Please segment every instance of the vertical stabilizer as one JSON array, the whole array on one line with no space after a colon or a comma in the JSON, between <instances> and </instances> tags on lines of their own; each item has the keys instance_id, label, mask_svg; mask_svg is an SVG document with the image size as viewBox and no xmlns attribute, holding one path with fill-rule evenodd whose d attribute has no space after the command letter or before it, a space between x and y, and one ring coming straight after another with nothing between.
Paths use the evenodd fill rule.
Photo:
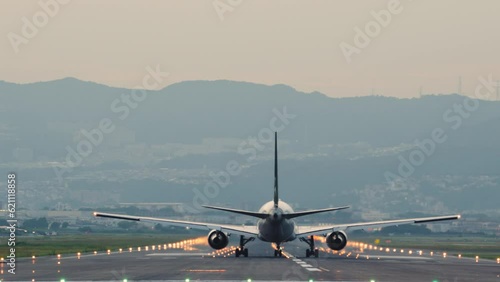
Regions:
<instances>
[{"instance_id":1,"label":"vertical stabilizer","mask_svg":"<svg viewBox=\"0 0 500 282\"><path fill-rule=\"evenodd\" d=\"M278 153L277 148L278 150L277 143L277 132L275 132L275 151L274 162L275 160L274 167L274 206L277 207L278 207L279 196L278 193Z\"/></svg>"}]
</instances>

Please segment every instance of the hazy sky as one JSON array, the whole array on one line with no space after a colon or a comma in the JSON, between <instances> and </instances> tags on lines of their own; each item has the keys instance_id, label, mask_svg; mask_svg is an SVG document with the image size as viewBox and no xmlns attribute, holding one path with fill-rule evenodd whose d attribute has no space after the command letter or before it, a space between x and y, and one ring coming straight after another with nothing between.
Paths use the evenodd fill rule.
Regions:
<instances>
[{"instance_id":1,"label":"hazy sky","mask_svg":"<svg viewBox=\"0 0 500 282\"><path fill-rule=\"evenodd\" d=\"M115 86L131 87L137 85L145 74L145 67L159 64L161 69L170 73L168 84L185 80L208 80L225 79L270 84L284 83L305 92L319 91L331 96L353 96L368 95L374 88L376 94L404 97L417 96L421 85L425 93L456 93L458 76L462 76L464 92L471 94L477 83L477 77L491 74L500 80L500 1L441 1L429 0L417 1L401 0L391 17L385 27L376 22L372 12L387 11L393 0L371 1L289 1L249 0L109 1L74 1L59 5L59 9L44 24L44 11L38 1L3 1L0 5L0 80L24 83L56 79L69 76ZM372 30L371 41L363 46L354 44L356 26L364 31L367 24ZM27 38L23 33L23 16L31 23L36 20L40 27ZM340 47L342 42L354 47L361 46L348 63ZM40 0L40 3L50 3L57 0Z\"/></svg>"}]
</instances>

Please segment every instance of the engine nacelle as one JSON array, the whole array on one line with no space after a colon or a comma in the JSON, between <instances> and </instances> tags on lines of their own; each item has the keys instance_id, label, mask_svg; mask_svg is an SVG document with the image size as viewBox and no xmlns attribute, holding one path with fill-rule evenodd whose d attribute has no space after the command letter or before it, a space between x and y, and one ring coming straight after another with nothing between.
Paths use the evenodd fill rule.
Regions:
<instances>
[{"instance_id":1,"label":"engine nacelle","mask_svg":"<svg viewBox=\"0 0 500 282\"><path fill-rule=\"evenodd\" d=\"M208 243L213 249L217 249L217 250L225 248L228 245L229 241L227 234L226 234L221 231L215 230L213 230L209 232L208 237Z\"/></svg>"},{"instance_id":2,"label":"engine nacelle","mask_svg":"<svg viewBox=\"0 0 500 282\"><path fill-rule=\"evenodd\" d=\"M347 236L345 232L343 231L336 231L329 234L326 239L326 243L330 249L338 251L343 249L347 244Z\"/></svg>"}]
</instances>

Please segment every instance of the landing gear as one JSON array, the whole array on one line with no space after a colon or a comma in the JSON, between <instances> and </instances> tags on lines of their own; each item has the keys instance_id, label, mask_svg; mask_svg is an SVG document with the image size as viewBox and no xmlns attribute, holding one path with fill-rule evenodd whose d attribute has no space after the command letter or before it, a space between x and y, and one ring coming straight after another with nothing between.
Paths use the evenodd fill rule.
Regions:
<instances>
[{"instance_id":1,"label":"landing gear","mask_svg":"<svg viewBox=\"0 0 500 282\"><path fill-rule=\"evenodd\" d=\"M279 244L278 246L277 244L277 248L278 249L274 250L274 256L277 257L282 257L283 253L282 254L282 249Z\"/></svg>"},{"instance_id":2,"label":"landing gear","mask_svg":"<svg viewBox=\"0 0 500 282\"><path fill-rule=\"evenodd\" d=\"M310 238L302 237L298 239L308 244L309 245L309 249L306 249L306 257L310 257L313 256L317 258L319 255L319 251L316 247L315 249L314 238L314 236L310 236Z\"/></svg>"},{"instance_id":3,"label":"landing gear","mask_svg":"<svg viewBox=\"0 0 500 282\"><path fill-rule=\"evenodd\" d=\"M242 235L240 237L240 241L239 246L236 250L235 252L235 256L238 257L241 255L245 256L243 257L248 257L248 249L243 247L246 246L244 245L256 239L254 237L246 238Z\"/></svg>"},{"instance_id":4,"label":"landing gear","mask_svg":"<svg viewBox=\"0 0 500 282\"><path fill-rule=\"evenodd\" d=\"M308 257L313 256L317 258L319 255L319 250L317 249L315 249L311 251L310 249L306 249L306 257Z\"/></svg>"},{"instance_id":5,"label":"landing gear","mask_svg":"<svg viewBox=\"0 0 500 282\"><path fill-rule=\"evenodd\" d=\"M243 255L244 257L248 257L248 249L246 248L240 250L238 247L235 252L236 257L240 257L238 256Z\"/></svg>"}]
</instances>

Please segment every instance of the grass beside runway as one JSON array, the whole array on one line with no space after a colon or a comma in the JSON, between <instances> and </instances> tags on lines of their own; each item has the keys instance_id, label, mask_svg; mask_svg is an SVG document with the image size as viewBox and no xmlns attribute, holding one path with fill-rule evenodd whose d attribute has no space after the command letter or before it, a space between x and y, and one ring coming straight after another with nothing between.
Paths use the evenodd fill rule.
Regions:
<instances>
[{"instance_id":1,"label":"grass beside runway","mask_svg":"<svg viewBox=\"0 0 500 282\"><path fill-rule=\"evenodd\" d=\"M191 234L187 235L177 234L173 235L167 234L76 234L74 235L48 236L20 236L16 238L16 257L23 257L40 256L62 254L75 254L78 252L84 253L89 252L110 250L115 251L121 248L125 249L130 247L147 246L176 242L196 237ZM0 237L0 257L6 258L10 251L10 247L7 246L7 237Z\"/></svg>"}]
</instances>

